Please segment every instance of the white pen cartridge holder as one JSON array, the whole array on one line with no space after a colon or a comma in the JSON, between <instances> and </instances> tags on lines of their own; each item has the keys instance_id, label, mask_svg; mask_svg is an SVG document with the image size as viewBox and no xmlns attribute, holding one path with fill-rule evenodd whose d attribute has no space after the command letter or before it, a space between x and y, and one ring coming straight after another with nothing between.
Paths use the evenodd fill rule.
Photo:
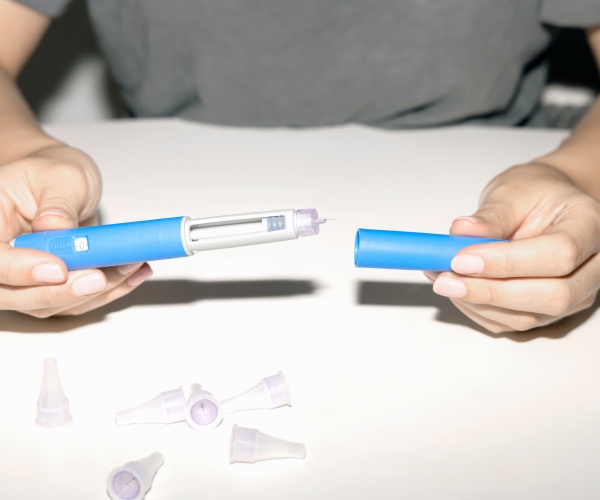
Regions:
<instances>
[{"instance_id":1,"label":"white pen cartridge holder","mask_svg":"<svg viewBox=\"0 0 600 500\"><path fill-rule=\"evenodd\" d=\"M318 234L318 221L316 232L313 228L313 220L317 219L315 210L314 217L305 217L306 210L290 210L285 210L261 212L186 220L184 224L184 237L185 245L190 252L194 252L258 244L295 239L301 236Z\"/></svg>"}]
</instances>

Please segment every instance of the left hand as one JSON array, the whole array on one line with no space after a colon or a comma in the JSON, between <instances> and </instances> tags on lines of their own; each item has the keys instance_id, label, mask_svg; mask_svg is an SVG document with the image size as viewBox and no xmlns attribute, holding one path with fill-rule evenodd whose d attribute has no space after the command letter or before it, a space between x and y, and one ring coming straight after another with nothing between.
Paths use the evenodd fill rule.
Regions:
<instances>
[{"instance_id":1,"label":"left hand","mask_svg":"<svg viewBox=\"0 0 600 500\"><path fill-rule=\"evenodd\" d=\"M426 273L427 278L434 282L433 291L448 298L468 317L491 332L523 331L550 324L590 307L594 302L600 283L600 202L577 188L566 175L551 166L540 163L531 163L511 168L493 179L483 192L479 210L471 216L457 218L453 223L450 232L454 234L505 239L512 241L469 246L460 251L452 261L453 272Z\"/></svg>"},{"instance_id":2,"label":"left hand","mask_svg":"<svg viewBox=\"0 0 600 500\"><path fill-rule=\"evenodd\" d=\"M142 263L101 269L85 269L68 272L63 261L52 254L33 249L11 247L8 242L22 233L71 228L95 221L96 211L101 192L101 181L100 174L93 160L82 151L57 143L32 152L28 156L0 165L0 310L13 310L38 318L45 318L58 315L79 315L100 307L131 292L152 274L150 267Z\"/></svg>"}]
</instances>

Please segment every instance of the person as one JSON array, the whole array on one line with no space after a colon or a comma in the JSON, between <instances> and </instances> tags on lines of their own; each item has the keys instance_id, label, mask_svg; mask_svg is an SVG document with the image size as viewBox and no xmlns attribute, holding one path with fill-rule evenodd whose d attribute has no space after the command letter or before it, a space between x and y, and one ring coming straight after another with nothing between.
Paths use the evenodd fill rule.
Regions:
<instances>
[{"instance_id":1,"label":"person","mask_svg":"<svg viewBox=\"0 0 600 500\"><path fill-rule=\"evenodd\" d=\"M88 0L88 7L96 35L132 116L174 116L231 126L321 126L352 122L387 128L427 127L465 123L508 125L540 124L539 96L546 77L546 54L557 26L585 28L589 43L600 65L600 4L595 0L457 0L450 2L419 0L262 1L222 0L148 2L128 0ZM508 169L490 181L482 194L477 212L453 220L450 233L514 240L510 245L494 244L464 248L452 262L453 273L427 274L436 293L448 297L468 317L491 332L522 331L549 324L593 305L600 283L600 103L596 101L563 143L553 152ZM40 128L17 86L16 79L54 17L60 15L70 0L0 0L0 307L40 317L81 314L124 296L152 274L148 264L68 272L60 260L44 252L11 248L7 242L22 232L67 228L92 222L100 199L101 177L90 156L49 136Z\"/></svg>"}]
</instances>

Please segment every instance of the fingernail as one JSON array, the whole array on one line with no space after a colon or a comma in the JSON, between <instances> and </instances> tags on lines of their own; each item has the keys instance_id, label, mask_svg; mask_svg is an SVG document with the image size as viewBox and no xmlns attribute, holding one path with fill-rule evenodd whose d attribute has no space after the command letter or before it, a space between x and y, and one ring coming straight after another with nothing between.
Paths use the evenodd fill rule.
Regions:
<instances>
[{"instance_id":1,"label":"fingernail","mask_svg":"<svg viewBox=\"0 0 600 500\"><path fill-rule=\"evenodd\" d=\"M454 257L451 262L451 266L452 270L458 273L463 274L478 274L482 272L484 268L484 263L483 259L477 256L466 254L462 254Z\"/></svg>"},{"instance_id":2,"label":"fingernail","mask_svg":"<svg viewBox=\"0 0 600 500\"><path fill-rule=\"evenodd\" d=\"M63 270L59 265L55 264L41 264L33 267L32 273L34 280L39 283L60 283L65 281L66 277Z\"/></svg>"},{"instance_id":3,"label":"fingernail","mask_svg":"<svg viewBox=\"0 0 600 500\"><path fill-rule=\"evenodd\" d=\"M474 223L480 223L484 220L480 218L475 216L459 216L453 220L453 223L461 220L468 221Z\"/></svg>"},{"instance_id":4,"label":"fingernail","mask_svg":"<svg viewBox=\"0 0 600 500\"><path fill-rule=\"evenodd\" d=\"M132 273L143 265L143 263L132 263L134 264L130 264L122 265L117 267L118 272L123 275L127 275Z\"/></svg>"},{"instance_id":5,"label":"fingernail","mask_svg":"<svg viewBox=\"0 0 600 500\"><path fill-rule=\"evenodd\" d=\"M98 272L91 272L93 273L86 274L75 279L72 286L73 292L78 296L84 296L94 294L103 291L106 287L106 279L104 275Z\"/></svg>"},{"instance_id":6,"label":"fingernail","mask_svg":"<svg viewBox=\"0 0 600 500\"><path fill-rule=\"evenodd\" d=\"M446 297L455 298L461 298L465 296L467 292L465 287L463 283L459 280L449 277L439 277L435 282L433 286L433 291L438 294Z\"/></svg>"},{"instance_id":7,"label":"fingernail","mask_svg":"<svg viewBox=\"0 0 600 500\"><path fill-rule=\"evenodd\" d=\"M36 218L40 219L47 216L54 216L61 217L67 219L69 219L69 213L68 215L65 211L58 209L48 209L38 214Z\"/></svg>"},{"instance_id":8,"label":"fingernail","mask_svg":"<svg viewBox=\"0 0 600 500\"><path fill-rule=\"evenodd\" d=\"M147 265L143 265L140 269L127 279L127 283L131 286L134 287L139 285L145 281L153 275L153 270Z\"/></svg>"}]
</instances>

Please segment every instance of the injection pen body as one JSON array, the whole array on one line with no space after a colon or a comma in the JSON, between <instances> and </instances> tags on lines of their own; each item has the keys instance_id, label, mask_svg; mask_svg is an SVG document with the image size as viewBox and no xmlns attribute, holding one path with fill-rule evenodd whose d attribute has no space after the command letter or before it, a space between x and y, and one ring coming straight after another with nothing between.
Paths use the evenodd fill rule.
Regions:
<instances>
[{"instance_id":1,"label":"injection pen body","mask_svg":"<svg viewBox=\"0 0 600 500\"><path fill-rule=\"evenodd\" d=\"M461 249L471 245L490 242L507 241L487 238L438 234L366 229L357 229L355 241L354 258L356 267L434 271L451 271L451 260Z\"/></svg>"},{"instance_id":2,"label":"injection pen body","mask_svg":"<svg viewBox=\"0 0 600 500\"><path fill-rule=\"evenodd\" d=\"M192 219L188 217L178 217L40 232L20 235L10 243L15 248L31 248L51 253L62 259L70 270L105 267L132 263L190 256L200 251L288 240L318 234L320 224L326 220L319 218L315 209L292 210L283 210Z\"/></svg>"}]
</instances>

